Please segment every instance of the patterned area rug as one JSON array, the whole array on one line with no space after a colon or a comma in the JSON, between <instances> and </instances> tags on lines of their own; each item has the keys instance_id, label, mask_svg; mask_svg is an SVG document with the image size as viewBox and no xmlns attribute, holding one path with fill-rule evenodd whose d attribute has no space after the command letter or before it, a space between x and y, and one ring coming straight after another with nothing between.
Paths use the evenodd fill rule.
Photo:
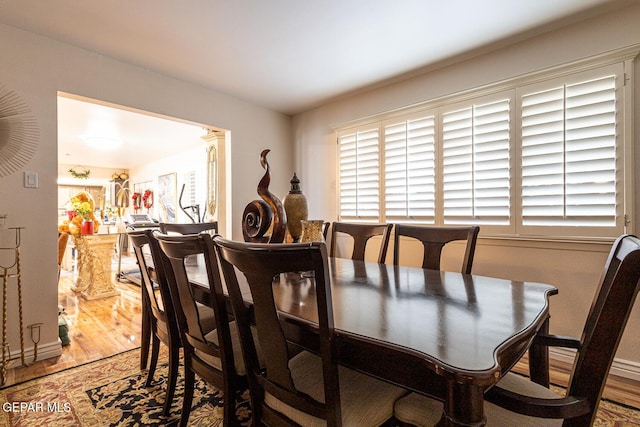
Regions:
<instances>
[{"instance_id":1,"label":"patterned area rug","mask_svg":"<svg viewBox=\"0 0 640 427\"><path fill-rule=\"evenodd\" d=\"M165 395L166 365L158 367L155 384L148 388L143 387L147 374L139 370L139 350L137 349L105 359L29 381L0 390L0 427L18 427L39 426L62 427L78 426L85 427L110 426L164 426L179 420L183 390L180 386L182 379L178 379L178 387L170 416L165 418L161 414ZM202 381L197 381L189 426L222 426L222 393ZM625 427L640 426L640 411L603 400L600 406L595 427ZM243 425L249 425L251 416L247 392L237 398L236 415Z\"/></svg>"},{"instance_id":2,"label":"patterned area rug","mask_svg":"<svg viewBox=\"0 0 640 427\"><path fill-rule=\"evenodd\" d=\"M166 417L161 416L165 395L165 384L168 365L157 366L154 385L145 389L146 373L139 370L139 348L102 360L32 380L0 390L0 426L13 427L44 426L57 427L84 426L88 427L107 426L165 426L180 419L183 390L181 372L170 416ZM222 426L222 393L199 379L196 385L189 422L189 426ZM236 415L243 425L250 425L250 407L247 393L237 398Z\"/></svg>"}]
</instances>

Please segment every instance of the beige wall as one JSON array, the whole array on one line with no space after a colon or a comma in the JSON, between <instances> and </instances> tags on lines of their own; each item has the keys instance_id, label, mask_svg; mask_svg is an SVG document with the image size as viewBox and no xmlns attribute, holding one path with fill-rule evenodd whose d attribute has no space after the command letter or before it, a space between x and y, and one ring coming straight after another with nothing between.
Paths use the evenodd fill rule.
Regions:
<instances>
[{"instance_id":1,"label":"beige wall","mask_svg":"<svg viewBox=\"0 0 640 427\"><path fill-rule=\"evenodd\" d=\"M0 24L0 83L16 93L28 104L36 118L40 134L39 147L35 155L22 170L38 172L39 176L39 189L23 189L22 171L0 179L0 212L9 214L6 226L23 226L22 253L22 276L25 325L43 323L38 353L42 359L60 352L57 336L57 260L56 256L57 196L57 92L61 91L188 121L228 129L231 137L227 152L227 172L232 179L226 190L233 194L230 206L233 238L242 239L240 220L245 204L257 198L256 189L257 183L264 172L259 165L259 152L266 147L272 149L269 159L272 169L272 193L283 195L287 193L292 170L290 118L283 115L212 90L173 79L90 52ZM12 353L19 351L17 295L13 286L8 295L9 308L8 329ZM28 351L33 347L25 334Z\"/></svg>"},{"instance_id":2,"label":"beige wall","mask_svg":"<svg viewBox=\"0 0 640 427\"><path fill-rule=\"evenodd\" d=\"M22 272L25 325L43 322L39 353L43 358L59 352L56 321L57 292L56 279L56 256L57 92L61 91L229 130L231 134L225 156L228 162L226 192L233 195L230 202L232 238L241 239L240 217L246 203L256 198L256 185L263 172L258 165L258 154L264 148L271 148L272 192L283 196L288 190L288 180L295 169L302 181L302 188L309 200L310 217L336 219L336 179L335 136L331 129L333 125L564 63L640 42L640 5L558 30L548 34L375 90L353 95L293 118L293 127L288 117L205 88L179 81L96 54L0 24L0 83L19 94L36 116L40 133L40 146L34 157L22 170L39 172L39 189L23 189L21 172L0 179L0 212L10 214L6 226L24 226ZM560 288L560 294L552 300L552 328L558 333L577 333L587 310L608 249L602 245L554 244L534 245L528 242L505 242L480 239L474 271L481 274L552 283ZM636 332L640 326L640 309L635 309L618 355L619 359L640 367L640 339ZM19 349L16 294L12 288L9 294L9 340L14 353ZM640 91L636 89L635 102L639 105ZM636 88L640 84L640 79L636 71Z\"/></svg>"},{"instance_id":3,"label":"beige wall","mask_svg":"<svg viewBox=\"0 0 640 427\"><path fill-rule=\"evenodd\" d=\"M336 172L336 135L332 130L332 126L496 82L640 43L640 4L625 9L558 29L492 52L487 52L377 89L354 94L294 117L292 130L295 147L298 175L309 201L310 216L334 221L337 215ZM473 269L475 273L500 277L551 283L560 288L560 293L552 298L552 330L561 334L579 334L591 302L610 244L560 244L519 241L489 240L480 238ZM636 333L640 326L640 303L631 318L617 356L617 367L631 368L640 379L640 335ZM636 59L635 120L637 124L640 113L640 76ZM636 231L640 223L637 217L632 218ZM636 188L640 188L637 177Z\"/></svg>"}]
</instances>

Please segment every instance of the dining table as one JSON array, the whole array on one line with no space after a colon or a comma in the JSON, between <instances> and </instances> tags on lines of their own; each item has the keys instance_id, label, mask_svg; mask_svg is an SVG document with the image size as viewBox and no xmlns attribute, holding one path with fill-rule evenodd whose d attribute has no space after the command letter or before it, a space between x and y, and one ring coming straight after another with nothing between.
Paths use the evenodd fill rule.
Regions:
<instances>
[{"instance_id":1,"label":"dining table","mask_svg":"<svg viewBox=\"0 0 640 427\"><path fill-rule=\"evenodd\" d=\"M444 402L441 426L485 426L484 393L504 376L530 348L537 333L548 329L549 297L558 291L552 285L476 275L338 258L328 258L338 361L343 365ZM317 309L313 275L306 272L282 273L273 280L275 302L281 314L283 328L289 340L311 350L317 348ZM195 298L206 304L209 298L209 287L203 260L199 259L187 266ZM251 305L251 296L247 285L240 280L245 302Z\"/></svg>"}]
</instances>

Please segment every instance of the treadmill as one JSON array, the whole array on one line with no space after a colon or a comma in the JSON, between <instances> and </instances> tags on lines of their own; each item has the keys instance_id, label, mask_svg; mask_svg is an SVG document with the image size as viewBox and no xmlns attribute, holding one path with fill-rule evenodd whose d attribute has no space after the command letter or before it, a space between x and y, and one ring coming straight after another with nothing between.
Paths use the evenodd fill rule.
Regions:
<instances>
[{"instance_id":1,"label":"treadmill","mask_svg":"<svg viewBox=\"0 0 640 427\"><path fill-rule=\"evenodd\" d=\"M122 260L122 253L128 246L128 241L126 233L121 233L119 239L118 262L118 268L116 276L116 280L119 282L126 281L141 286L141 280L139 268L123 271L121 266ZM129 214L123 221L127 231L147 229L159 229L159 223L155 221L147 214Z\"/></svg>"}]
</instances>

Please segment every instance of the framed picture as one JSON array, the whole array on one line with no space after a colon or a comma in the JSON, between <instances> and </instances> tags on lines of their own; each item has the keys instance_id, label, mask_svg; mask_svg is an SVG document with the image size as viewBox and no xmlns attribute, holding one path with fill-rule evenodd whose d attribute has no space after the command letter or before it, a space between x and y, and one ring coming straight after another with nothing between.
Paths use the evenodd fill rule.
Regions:
<instances>
[{"instance_id":1,"label":"framed picture","mask_svg":"<svg viewBox=\"0 0 640 427\"><path fill-rule=\"evenodd\" d=\"M176 173L169 173L169 174L158 176L158 183L157 206L161 222L171 223L175 223L176 219L177 198L176 181Z\"/></svg>"}]
</instances>

